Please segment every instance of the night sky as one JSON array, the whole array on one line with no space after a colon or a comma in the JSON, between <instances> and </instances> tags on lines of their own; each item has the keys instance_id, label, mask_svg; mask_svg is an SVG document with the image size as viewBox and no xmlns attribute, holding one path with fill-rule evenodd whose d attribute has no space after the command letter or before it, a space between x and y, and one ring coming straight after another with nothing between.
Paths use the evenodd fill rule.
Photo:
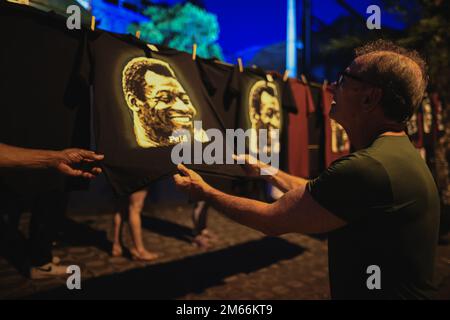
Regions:
<instances>
[{"instance_id":1,"label":"night sky","mask_svg":"<svg viewBox=\"0 0 450 320\"><path fill-rule=\"evenodd\" d=\"M219 42L222 47L225 54L228 55L253 47L264 47L268 45L285 41L286 35L286 22L287 0L204 0L203 2L208 11L217 15L221 30ZM325 24L331 24L336 18L350 15L347 11L338 4L336 0L312 0L312 15ZM404 26L398 16L389 13L382 10L382 27L388 27L401 30ZM366 9L369 5L374 4L380 5L382 1L378 0L347 0L347 3L351 5L356 11L365 16ZM162 0L153 2L174 4L180 2L179 0ZM302 1L297 1L299 7ZM299 12L301 17L301 8L298 8ZM297 21L300 25L302 21Z\"/></svg>"}]
</instances>

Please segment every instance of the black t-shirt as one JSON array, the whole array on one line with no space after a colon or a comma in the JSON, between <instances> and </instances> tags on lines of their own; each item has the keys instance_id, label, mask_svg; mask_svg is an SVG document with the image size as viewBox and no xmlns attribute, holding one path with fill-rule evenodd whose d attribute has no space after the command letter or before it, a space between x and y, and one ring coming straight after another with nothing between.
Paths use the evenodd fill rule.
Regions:
<instances>
[{"instance_id":1,"label":"black t-shirt","mask_svg":"<svg viewBox=\"0 0 450 320\"><path fill-rule=\"evenodd\" d=\"M0 91L2 98L2 105L0 119L0 142L24 148L59 150L71 147L90 148L90 126L89 91L88 84L83 79L85 72L79 62L85 51L85 30L67 30L65 19L52 13L46 13L31 7L0 2L0 33L2 41L0 52ZM0 189L5 192L30 193L53 191L64 191L68 186L73 187L73 179L68 179L55 170L19 170L15 171L9 170L0 175Z\"/></svg>"},{"instance_id":2,"label":"black t-shirt","mask_svg":"<svg viewBox=\"0 0 450 320\"><path fill-rule=\"evenodd\" d=\"M287 130L281 130L289 125L287 113L296 113L297 109L290 89L280 74L273 72L268 73L258 68L254 68L246 69L244 73L240 73L238 67L224 63L215 59L204 59L198 58L197 63L203 81L210 95L213 106L227 129L241 129L246 130L253 127L253 123L249 120L251 107L254 103L249 96L252 87L259 83L264 82L262 88L273 89L273 93L280 109L281 117L279 128L281 131L280 135L281 149L280 159L281 167L287 162L287 149L283 150L288 141Z\"/></svg>"},{"instance_id":3,"label":"black t-shirt","mask_svg":"<svg viewBox=\"0 0 450 320\"><path fill-rule=\"evenodd\" d=\"M280 138L283 130L283 91L284 87L270 74L259 68L246 68L241 73L238 68L234 69L233 77L228 90L239 93L238 108L236 119L236 128L240 128L245 131L249 129L254 129L257 135L257 139L253 139L253 142L247 144L247 151L257 153L261 151L268 151L268 145L260 146L265 149L260 151L259 130L266 129L268 134L274 129L278 129L279 134L278 138ZM274 152L280 152L280 144L272 144L271 138L267 137L267 141L272 147Z\"/></svg>"},{"instance_id":4,"label":"black t-shirt","mask_svg":"<svg viewBox=\"0 0 450 320\"><path fill-rule=\"evenodd\" d=\"M213 108L218 114L226 129L235 129L236 127L239 97L239 92L233 89L230 85L233 80L233 77L236 71L236 66L230 65L214 59L207 59L197 58L196 61L201 77L207 91L210 96Z\"/></svg>"},{"instance_id":5,"label":"black t-shirt","mask_svg":"<svg viewBox=\"0 0 450 320\"><path fill-rule=\"evenodd\" d=\"M246 68L241 73L238 67L234 67L233 76L228 86L228 92L234 93L238 93L237 104L236 122L235 127L244 131L252 129L255 134L252 139L248 139L245 148L246 152L258 157L262 154L273 159L278 156L279 163L270 163L273 165L277 165L283 169L286 165L287 159L286 154L280 154L287 150L287 145L282 146L281 144L286 141L284 134L285 128L288 123L286 116L287 112L295 112L296 108L291 95L287 93L287 87L280 77L256 67ZM266 188L264 182L255 182L254 184L242 186L248 190L240 193L246 196L265 200ZM267 130L266 141L270 143L264 145L260 140L260 129ZM278 129L278 141L273 141L269 135L273 129ZM278 155L272 154L271 152L278 153Z\"/></svg>"},{"instance_id":6,"label":"black t-shirt","mask_svg":"<svg viewBox=\"0 0 450 320\"><path fill-rule=\"evenodd\" d=\"M348 223L345 227L332 231L329 236L329 270L332 297L336 299L422 299L431 298L433 291L433 272L439 224L439 202L438 193L429 169L407 137L381 136L369 147L339 159L317 178L308 183L308 190L316 201L331 212ZM366 269L373 264L380 268L381 290L369 290L366 283L369 276Z\"/></svg>"},{"instance_id":7,"label":"black t-shirt","mask_svg":"<svg viewBox=\"0 0 450 320\"><path fill-rule=\"evenodd\" d=\"M235 129L236 127L239 103L239 92L233 90L230 85L233 79L237 67L220 61L216 59L205 59L197 57L196 62L202 80L211 100L212 106L219 117L225 129ZM222 177L205 177L205 181L224 192L229 193L236 193L235 184L241 185L250 179L230 179Z\"/></svg>"},{"instance_id":8,"label":"black t-shirt","mask_svg":"<svg viewBox=\"0 0 450 320\"><path fill-rule=\"evenodd\" d=\"M280 139L280 169L284 171L288 171L289 157L289 140L298 138L294 136L290 136L289 131L289 127L296 124L290 123L290 114L296 114L299 112L297 104L294 98L294 93L292 92L292 88L289 84L287 80L285 82L282 75L276 72L271 72L272 77L274 82L277 83L278 88L281 99L282 109L282 119Z\"/></svg>"},{"instance_id":9,"label":"black t-shirt","mask_svg":"<svg viewBox=\"0 0 450 320\"><path fill-rule=\"evenodd\" d=\"M189 54L160 46L150 46L130 36L121 36L103 32L93 33L89 43L93 75L95 116L95 132L98 151L106 156L103 162L104 170L115 191L122 195L131 193L145 186L155 180L176 173L176 167L171 157L173 148L181 146L181 142L197 141L200 147L216 142L215 137L207 135L206 130L217 129L223 134L224 129L219 117L213 108L207 92L203 84L195 62ZM200 172L230 176L244 176L241 166L222 164L204 164L206 160L200 158L191 168ZM194 130L194 121L202 121L202 127ZM190 160L194 160L195 147L192 147ZM185 129L185 133L179 134L178 129Z\"/></svg>"}]
</instances>

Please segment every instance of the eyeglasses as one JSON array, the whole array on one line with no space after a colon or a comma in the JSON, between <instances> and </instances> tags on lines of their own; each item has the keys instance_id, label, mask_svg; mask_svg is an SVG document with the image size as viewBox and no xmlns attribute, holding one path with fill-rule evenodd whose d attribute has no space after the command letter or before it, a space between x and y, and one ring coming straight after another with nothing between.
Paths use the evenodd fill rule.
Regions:
<instances>
[{"instance_id":1,"label":"eyeglasses","mask_svg":"<svg viewBox=\"0 0 450 320\"><path fill-rule=\"evenodd\" d=\"M354 75L346 71L343 71L338 74L338 79L336 83L336 84L338 87L342 85L344 81L344 77L347 77L360 82L369 84L376 87L380 87L379 86L356 75Z\"/></svg>"}]
</instances>

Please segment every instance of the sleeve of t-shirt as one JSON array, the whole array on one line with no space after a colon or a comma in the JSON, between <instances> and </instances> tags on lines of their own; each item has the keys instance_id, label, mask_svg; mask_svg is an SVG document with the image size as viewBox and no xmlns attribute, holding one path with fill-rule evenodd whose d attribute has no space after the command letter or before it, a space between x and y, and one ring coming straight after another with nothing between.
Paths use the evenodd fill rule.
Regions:
<instances>
[{"instance_id":1,"label":"sleeve of t-shirt","mask_svg":"<svg viewBox=\"0 0 450 320\"><path fill-rule=\"evenodd\" d=\"M238 95L240 92L240 81L241 75L238 67L236 66L235 66L229 79L227 87L227 93L233 95Z\"/></svg>"},{"instance_id":2,"label":"sleeve of t-shirt","mask_svg":"<svg viewBox=\"0 0 450 320\"><path fill-rule=\"evenodd\" d=\"M201 76L202 81L210 96L214 95L217 89L215 84L213 80L210 76L207 70L207 62L206 62L201 58L197 58L196 60L196 64L198 69Z\"/></svg>"},{"instance_id":3,"label":"sleeve of t-shirt","mask_svg":"<svg viewBox=\"0 0 450 320\"><path fill-rule=\"evenodd\" d=\"M392 203L392 197L389 179L386 172L380 163L370 157L352 154L341 158L332 163L323 173L316 178L307 183L307 189L316 202L336 216L349 223L365 218L374 213L378 212Z\"/></svg>"}]
</instances>

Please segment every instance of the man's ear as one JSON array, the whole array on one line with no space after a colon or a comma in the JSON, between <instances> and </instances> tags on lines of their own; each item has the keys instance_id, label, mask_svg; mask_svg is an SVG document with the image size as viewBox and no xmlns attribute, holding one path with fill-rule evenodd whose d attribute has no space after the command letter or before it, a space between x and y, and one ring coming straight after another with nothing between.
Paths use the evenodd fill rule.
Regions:
<instances>
[{"instance_id":1,"label":"man's ear","mask_svg":"<svg viewBox=\"0 0 450 320\"><path fill-rule=\"evenodd\" d=\"M135 95L131 93L127 93L126 95L126 99L128 106L132 111L137 112L139 111L139 107L137 105L138 100Z\"/></svg>"},{"instance_id":2,"label":"man's ear","mask_svg":"<svg viewBox=\"0 0 450 320\"><path fill-rule=\"evenodd\" d=\"M365 111L370 111L374 109L381 104L382 94L382 89L378 88L368 88L364 94L362 103L364 112Z\"/></svg>"}]
</instances>

